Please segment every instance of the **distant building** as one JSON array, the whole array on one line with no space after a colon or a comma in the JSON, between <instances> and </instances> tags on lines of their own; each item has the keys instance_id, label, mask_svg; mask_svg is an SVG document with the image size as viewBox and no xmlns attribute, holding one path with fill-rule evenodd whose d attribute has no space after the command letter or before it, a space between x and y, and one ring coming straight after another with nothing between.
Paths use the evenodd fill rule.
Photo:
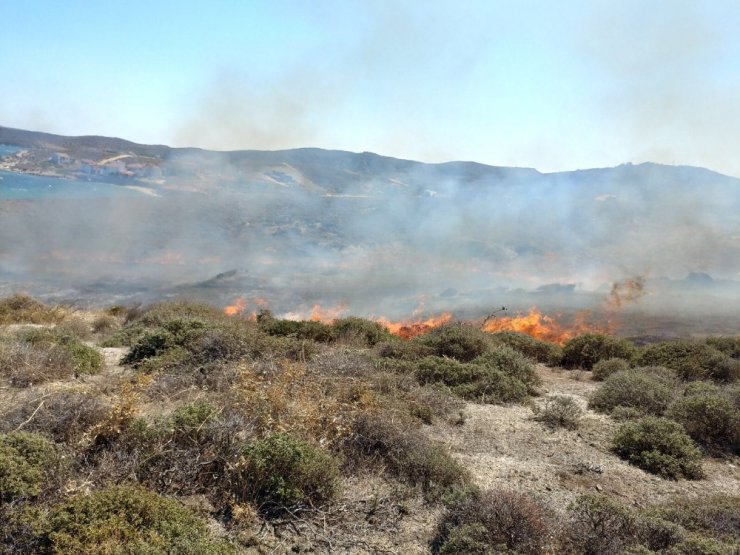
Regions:
<instances>
[{"instance_id":1,"label":"distant building","mask_svg":"<svg viewBox=\"0 0 740 555\"><path fill-rule=\"evenodd\" d=\"M91 160L82 160L80 164L80 172L90 175L96 175L100 173L98 164Z\"/></svg>"},{"instance_id":2,"label":"distant building","mask_svg":"<svg viewBox=\"0 0 740 555\"><path fill-rule=\"evenodd\" d=\"M68 155L64 153L55 153L50 157L50 162L57 165L67 165L72 163L72 158Z\"/></svg>"}]
</instances>

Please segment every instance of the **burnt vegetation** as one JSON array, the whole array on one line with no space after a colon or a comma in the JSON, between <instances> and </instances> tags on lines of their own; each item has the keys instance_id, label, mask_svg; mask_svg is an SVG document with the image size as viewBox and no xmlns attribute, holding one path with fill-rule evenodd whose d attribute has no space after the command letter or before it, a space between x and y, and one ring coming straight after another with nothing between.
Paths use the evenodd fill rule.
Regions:
<instances>
[{"instance_id":1,"label":"burnt vegetation","mask_svg":"<svg viewBox=\"0 0 740 555\"><path fill-rule=\"evenodd\" d=\"M422 512L428 551L441 554L474 553L730 553L738 544L739 499L730 495L634 508L606 496L577 493L569 504L555 505L540 493L501 488L481 489L472 471L434 433L466 427L466 408L494 404L532 412L547 434L580 434L586 420L605 417L614 423L610 456L667 480L702 479L707 458L731 459L738 453L738 339L728 337L636 347L628 341L594 334L576 337L562 347L510 332L490 334L465 323L448 323L412 340L399 339L377 322L351 317L327 323L286 321L264 311L255 319L227 315L210 305L178 300L134 309L119 307L84 314L67 307L50 307L24 295L0 301L0 553L207 553L334 552L358 547L365 552L398 552L369 544L365 534L380 531L390 538ZM601 382L585 408L569 396L542 395L542 365L557 368L564 380L580 371Z\"/></svg>"}]
</instances>

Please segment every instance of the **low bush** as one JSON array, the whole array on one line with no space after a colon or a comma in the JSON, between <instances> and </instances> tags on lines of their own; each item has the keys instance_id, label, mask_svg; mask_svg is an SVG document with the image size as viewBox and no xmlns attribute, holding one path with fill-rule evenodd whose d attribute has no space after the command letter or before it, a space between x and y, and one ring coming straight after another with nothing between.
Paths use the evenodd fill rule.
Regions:
<instances>
[{"instance_id":1,"label":"low bush","mask_svg":"<svg viewBox=\"0 0 740 555\"><path fill-rule=\"evenodd\" d=\"M640 544L652 552L656 551L661 552L685 541L689 537L686 529L678 524L651 514L640 514L636 520L635 525L636 536Z\"/></svg>"},{"instance_id":2,"label":"low bush","mask_svg":"<svg viewBox=\"0 0 740 555\"><path fill-rule=\"evenodd\" d=\"M684 541L663 552L667 555L737 555L737 545L730 545L719 542L710 538L706 538L698 536L691 536Z\"/></svg>"},{"instance_id":3,"label":"low bush","mask_svg":"<svg viewBox=\"0 0 740 555\"><path fill-rule=\"evenodd\" d=\"M48 516L36 526L43 531L49 549L42 552L57 555L75 555L83 553L131 553L144 554L187 553L231 554L236 552L229 544L212 536L205 522L173 500L161 496L137 486L117 486L76 497L67 503L54 506Z\"/></svg>"},{"instance_id":4,"label":"low bush","mask_svg":"<svg viewBox=\"0 0 740 555\"><path fill-rule=\"evenodd\" d=\"M567 368L579 368L591 370L598 361L614 358L631 359L635 351L634 347L629 341L601 334L584 334L570 340L563 346L563 366Z\"/></svg>"},{"instance_id":5,"label":"low bush","mask_svg":"<svg viewBox=\"0 0 740 555\"><path fill-rule=\"evenodd\" d=\"M583 411L577 403L572 397L556 395L547 397L542 408L537 412L536 419L542 422L550 428L564 428L573 430L578 428Z\"/></svg>"},{"instance_id":6,"label":"low bush","mask_svg":"<svg viewBox=\"0 0 740 555\"><path fill-rule=\"evenodd\" d=\"M519 352L507 346L506 345L492 347L483 354L472 361L472 364L480 365L484 367L498 371L525 384L531 389L540 384L542 380L537 373L535 366L532 362Z\"/></svg>"},{"instance_id":7,"label":"low bush","mask_svg":"<svg viewBox=\"0 0 740 555\"><path fill-rule=\"evenodd\" d=\"M728 399L720 394L701 394L697 393L679 398L672 404L667 412L666 416L680 423L691 437L699 443L714 451L722 451L737 452L740 447L740 414Z\"/></svg>"},{"instance_id":8,"label":"low bush","mask_svg":"<svg viewBox=\"0 0 740 555\"><path fill-rule=\"evenodd\" d=\"M483 364L462 363L450 358L432 357L427 357L413 364L415 377L422 384L442 384L449 387L453 393L463 398L483 403L499 403L520 402L526 398L528 393L527 385L521 381L508 375L494 367Z\"/></svg>"},{"instance_id":9,"label":"low bush","mask_svg":"<svg viewBox=\"0 0 740 555\"><path fill-rule=\"evenodd\" d=\"M724 337L710 337L705 340L705 343L729 356L734 359L740 360L740 336L728 336Z\"/></svg>"},{"instance_id":10,"label":"low bush","mask_svg":"<svg viewBox=\"0 0 740 555\"><path fill-rule=\"evenodd\" d=\"M709 535L719 539L733 539L740 528L740 497L720 494L695 498L676 499L667 504L652 508L652 512L659 517L679 525L693 532Z\"/></svg>"},{"instance_id":11,"label":"low bush","mask_svg":"<svg viewBox=\"0 0 740 555\"><path fill-rule=\"evenodd\" d=\"M701 454L680 424L668 419L649 416L634 422L623 424L613 439L613 449L621 457L637 467L665 478L679 478L698 479L704 476L701 466Z\"/></svg>"},{"instance_id":12,"label":"low bush","mask_svg":"<svg viewBox=\"0 0 740 555\"><path fill-rule=\"evenodd\" d=\"M336 339L340 341L352 343L358 341L367 346L371 347L383 341L389 341L395 339L386 328L379 323L361 318L352 317L335 320L331 325L331 328L336 335Z\"/></svg>"},{"instance_id":13,"label":"low bush","mask_svg":"<svg viewBox=\"0 0 740 555\"><path fill-rule=\"evenodd\" d=\"M676 340L648 345L640 349L636 355L635 362L638 366L663 366L676 370L681 378L686 381L708 379L727 382L737 380L740 375L740 362L709 345L704 343L685 340Z\"/></svg>"},{"instance_id":14,"label":"low bush","mask_svg":"<svg viewBox=\"0 0 740 555\"><path fill-rule=\"evenodd\" d=\"M596 381L601 381L618 372L622 372L628 370L630 366L629 362L620 358L612 358L598 361L592 368L592 379Z\"/></svg>"},{"instance_id":15,"label":"low bush","mask_svg":"<svg viewBox=\"0 0 740 555\"><path fill-rule=\"evenodd\" d=\"M0 300L0 325L13 324L19 323L42 324L56 323L62 320L64 316L63 311L57 307L51 307L44 304L25 294L17 294L1 299Z\"/></svg>"},{"instance_id":16,"label":"low bush","mask_svg":"<svg viewBox=\"0 0 740 555\"><path fill-rule=\"evenodd\" d=\"M594 393L589 401L589 407L600 412L610 413L617 407L625 407L632 408L646 415L662 415L668 407L674 397L674 389L670 381L655 373L647 372L640 369L635 369L615 373L608 377L600 388Z\"/></svg>"},{"instance_id":17,"label":"low bush","mask_svg":"<svg viewBox=\"0 0 740 555\"><path fill-rule=\"evenodd\" d=\"M246 445L241 454L241 460L233 467L229 480L232 491L239 499L255 503L264 514L271 515L279 514L287 510L294 511L301 508L316 507L326 504L337 495L339 488L339 471L337 463L330 454L315 446L282 434L277 434Z\"/></svg>"},{"instance_id":18,"label":"low bush","mask_svg":"<svg viewBox=\"0 0 740 555\"><path fill-rule=\"evenodd\" d=\"M59 443L71 442L79 438L89 429L103 420L107 413L107 407L98 395L73 391L59 391L52 393L46 398L37 403L23 402L4 415L4 422L0 425L6 432L22 426L25 431L35 432L49 436Z\"/></svg>"},{"instance_id":19,"label":"low bush","mask_svg":"<svg viewBox=\"0 0 740 555\"><path fill-rule=\"evenodd\" d=\"M425 357L434 355L435 351L432 347L420 343L416 341L409 341L398 339L381 342L376 345L375 352L379 357L384 358L412 361L418 360Z\"/></svg>"},{"instance_id":20,"label":"low bush","mask_svg":"<svg viewBox=\"0 0 740 555\"><path fill-rule=\"evenodd\" d=\"M334 341L338 336L338 332L336 328L321 322L311 321L299 321L263 318L260 322L260 329L269 335L273 336L292 337L326 343Z\"/></svg>"},{"instance_id":21,"label":"low bush","mask_svg":"<svg viewBox=\"0 0 740 555\"><path fill-rule=\"evenodd\" d=\"M461 323L451 323L439 327L427 334L415 339L414 341L431 348L437 356L452 358L461 362L469 362L487 352L492 342L490 335L472 326Z\"/></svg>"},{"instance_id":22,"label":"low bush","mask_svg":"<svg viewBox=\"0 0 740 555\"><path fill-rule=\"evenodd\" d=\"M22 432L15 432L0 435L0 504L20 498L31 498L39 495L44 488L47 476L58 461L58 455L55 445L47 439L37 434Z\"/></svg>"},{"instance_id":23,"label":"low bush","mask_svg":"<svg viewBox=\"0 0 740 555\"><path fill-rule=\"evenodd\" d=\"M578 497L568 508L568 519L565 526L563 537L565 545L564 552L582 555L615 555L623 553L626 548L635 543L635 519L630 510L605 496L586 494Z\"/></svg>"},{"instance_id":24,"label":"low bush","mask_svg":"<svg viewBox=\"0 0 740 555\"><path fill-rule=\"evenodd\" d=\"M491 335L492 340L496 343L506 345L519 352L532 360L552 366L557 366L561 363L563 355L563 350L559 345L539 340L529 335L521 333L504 331L506 332L498 332Z\"/></svg>"},{"instance_id":25,"label":"low bush","mask_svg":"<svg viewBox=\"0 0 740 555\"><path fill-rule=\"evenodd\" d=\"M377 414L363 413L358 415L353 425L352 433L345 443L345 449L348 459L348 464L367 462L380 462L387 471L406 482L421 489L427 499L436 500L453 489L464 486L470 482L469 472L453 459L443 447L433 443L408 423L390 414Z\"/></svg>"},{"instance_id":26,"label":"low bush","mask_svg":"<svg viewBox=\"0 0 740 555\"><path fill-rule=\"evenodd\" d=\"M494 490L472 495L453 505L446 511L437 527L437 532L432 544L432 551L441 555L450 555L504 553L515 553L524 555L545 553L550 533L549 520L545 510L527 495L510 491Z\"/></svg>"}]
</instances>

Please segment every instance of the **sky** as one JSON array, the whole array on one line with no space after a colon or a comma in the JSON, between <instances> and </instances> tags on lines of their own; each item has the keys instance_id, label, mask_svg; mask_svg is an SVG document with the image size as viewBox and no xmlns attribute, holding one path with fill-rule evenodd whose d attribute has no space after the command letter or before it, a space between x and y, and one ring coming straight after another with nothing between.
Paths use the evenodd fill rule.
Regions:
<instances>
[{"instance_id":1,"label":"sky","mask_svg":"<svg viewBox=\"0 0 740 555\"><path fill-rule=\"evenodd\" d=\"M702 166L740 177L737 141L740 134L740 3L735 0L559 0L415 0L244 0L176 1L0 0L0 125L71 135L91 134L116 136L139 142L228 150L315 147L362 151L432 162L471 160L494 165L534 167L542 171L559 171L645 161Z\"/></svg>"}]
</instances>

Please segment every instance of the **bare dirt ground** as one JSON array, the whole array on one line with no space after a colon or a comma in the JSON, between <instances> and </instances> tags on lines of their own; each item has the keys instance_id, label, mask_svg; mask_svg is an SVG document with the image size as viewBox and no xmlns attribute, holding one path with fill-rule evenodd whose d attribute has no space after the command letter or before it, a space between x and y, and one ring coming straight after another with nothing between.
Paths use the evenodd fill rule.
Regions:
<instances>
[{"instance_id":1,"label":"bare dirt ground","mask_svg":"<svg viewBox=\"0 0 740 555\"><path fill-rule=\"evenodd\" d=\"M631 505L643 506L667 501L674 497L706 495L717 493L740 495L740 462L739 458L721 459L706 458L703 464L707 477L699 481L674 481L662 479L631 466L610 452L611 437L619 425L609 417L587 409L588 398L600 385L590 380L590 373L566 371L539 365L538 370L543 380L541 396L534 403L542 404L546 395L568 395L578 402L584 412L579 430L558 429L553 431L534 419L532 407L467 404L466 411L469 417L463 426L436 426L427 428L429 434L449 447L454 456L473 473L475 482L483 488L504 488L528 492L556 511L563 510L578 494L602 492Z\"/></svg>"}]
</instances>

